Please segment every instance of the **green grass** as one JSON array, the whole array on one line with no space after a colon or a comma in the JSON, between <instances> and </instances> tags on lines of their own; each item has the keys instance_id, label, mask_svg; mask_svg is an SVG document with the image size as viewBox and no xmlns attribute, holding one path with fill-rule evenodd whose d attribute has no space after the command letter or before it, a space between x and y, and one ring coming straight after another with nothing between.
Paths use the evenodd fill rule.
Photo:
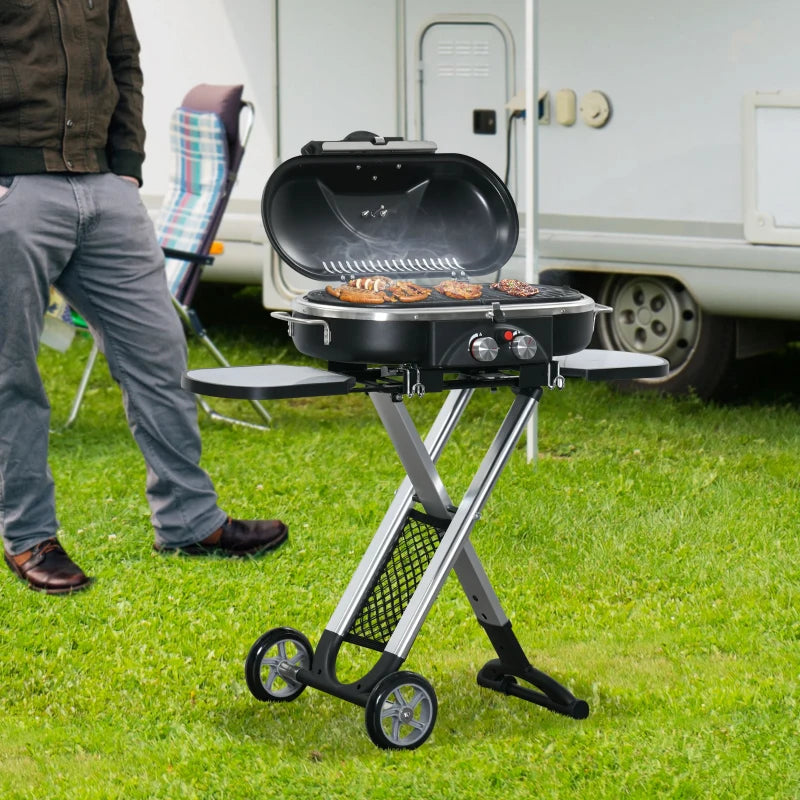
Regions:
<instances>
[{"instance_id":1,"label":"green grass","mask_svg":"<svg viewBox=\"0 0 800 800\"><path fill-rule=\"evenodd\" d=\"M431 680L440 701L439 717L431 739L415 752L383 752L366 736L361 709L311 689L287 704L260 704L246 689L242 665L252 642L273 625L292 625L317 640L403 475L370 402L361 396L271 402L275 425L269 434L202 421L205 466L215 479L223 506L237 516L278 515L291 524L289 544L257 561L155 556L143 493L144 467L123 421L118 391L99 368L75 428L52 436L51 455L65 547L98 582L88 591L71 597L47 597L29 591L7 571L0 578L0 721L0 795L4 798L397 798L657 798L796 798L800 792L800 352L762 359L725 404L618 395L606 386L571 380L563 392L546 392L539 413L539 464L527 465L523 446L514 454L471 537L531 661L590 702L591 716L580 723L477 687L474 675L493 654L456 581L448 579L405 664ZM283 325L267 320L250 294L240 297L232 325L209 299L203 315L236 363L309 363L292 348ZM463 493L512 395L477 392L439 465L452 497ZM45 350L40 357L58 424L65 416L89 343L81 339L64 355ZM443 397L434 394L407 404L422 430L431 422ZM246 404L221 402L222 409L250 413ZM192 346L192 366L212 364Z\"/></svg>"}]
</instances>

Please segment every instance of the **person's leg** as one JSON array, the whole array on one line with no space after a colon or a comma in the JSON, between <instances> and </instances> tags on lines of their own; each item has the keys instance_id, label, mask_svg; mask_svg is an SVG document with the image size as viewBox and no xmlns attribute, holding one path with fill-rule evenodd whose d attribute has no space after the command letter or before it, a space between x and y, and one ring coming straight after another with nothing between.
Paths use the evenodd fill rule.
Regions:
<instances>
[{"instance_id":1,"label":"person's leg","mask_svg":"<svg viewBox=\"0 0 800 800\"><path fill-rule=\"evenodd\" d=\"M226 515L218 506L215 490L207 474L199 466L201 451L195 398L179 386L186 363L185 335L167 289L162 255L153 227L135 185L113 174L70 177L82 211L75 253L55 284L87 322L101 350L105 353L112 376L121 385L129 427L146 460L147 470L146 492L158 545L175 549L202 541L225 523Z\"/></svg>"},{"instance_id":2,"label":"person's leg","mask_svg":"<svg viewBox=\"0 0 800 800\"><path fill-rule=\"evenodd\" d=\"M73 194L66 180L52 176L22 176L15 178L9 190L0 200L0 378L0 527L6 552L11 555L19 554L54 536L58 528L55 509L53 480L47 462L50 410L36 362L50 284L70 258L74 242L77 217Z\"/></svg>"},{"instance_id":3,"label":"person's leg","mask_svg":"<svg viewBox=\"0 0 800 800\"><path fill-rule=\"evenodd\" d=\"M0 532L3 538L3 557L11 571L36 590L59 595L87 587L91 581L67 555L56 538L58 524L55 514L53 479L47 463L50 410L36 362L50 284L71 256L77 222L77 210L73 193L67 181L57 176L22 176L14 179L0 200L0 338Z\"/></svg>"}]
</instances>

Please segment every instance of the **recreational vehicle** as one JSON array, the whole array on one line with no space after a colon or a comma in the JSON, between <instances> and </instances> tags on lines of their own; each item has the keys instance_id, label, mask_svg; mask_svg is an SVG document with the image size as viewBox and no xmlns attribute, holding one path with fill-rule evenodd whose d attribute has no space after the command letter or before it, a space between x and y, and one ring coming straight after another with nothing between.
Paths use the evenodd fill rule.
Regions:
<instances>
[{"instance_id":1,"label":"recreational vehicle","mask_svg":"<svg viewBox=\"0 0 800 800\"><path fill-rule=\"evenodd\" d=\"M800 5L792 0L636 2L632 0L540 0L534 4L536 75L526 75L526 0L230 0L129 0L142 41L148 150L143 191L147 204L157 207L167 171L167 119L184 94L195 83L242 83L256 110L256 122L234 196L221 229L226 251L205 274L208 281L262 284L265 308L284 309L311 287L271 252L261 223L260 196L269 173L311 139L340 139L354 130L435 141L442 152L462 152L482 160L509 184L516 199L522 228L535 227L538 280L570 284L615 310L597 318L597 339L601 346L658 354L670 360L671 372L658 388L710 395L733 360L773 348L800 335L800 60L793 33L800 28ZM526 265L522 244L502 273L522 277ZM523 147L525 127L535 123L535 160L528 165ZM536 78L536 109L525 108L526 80ZM525 186L535 172L534 208L527 208Z\"/></svg>"}]
</instances>

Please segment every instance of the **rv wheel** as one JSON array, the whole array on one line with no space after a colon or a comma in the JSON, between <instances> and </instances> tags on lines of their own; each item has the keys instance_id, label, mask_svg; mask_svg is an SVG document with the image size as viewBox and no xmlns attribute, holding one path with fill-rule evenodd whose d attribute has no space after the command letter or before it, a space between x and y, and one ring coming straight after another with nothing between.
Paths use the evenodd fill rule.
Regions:
<instances>
[{"instance_id":1,"label":"rv wheel","mask_svg":"<svg viewBox=\"0 0 800 800\"><path fill-rule=\"evenodd\" d=\"M674 394L684 394L691 391L703 398L710 398L734 357L734 326L731 320L703 312L692 296L681 283L672 279L653 276L611 275L604 280L599 290L598 301L613 308L611 313L598 315L596 326L597 342L604 348L651 354L665 358L670 363L670 373L663 378L617 382L620 389L627 390L647 389Z\"/></svg>"}]
</instances>

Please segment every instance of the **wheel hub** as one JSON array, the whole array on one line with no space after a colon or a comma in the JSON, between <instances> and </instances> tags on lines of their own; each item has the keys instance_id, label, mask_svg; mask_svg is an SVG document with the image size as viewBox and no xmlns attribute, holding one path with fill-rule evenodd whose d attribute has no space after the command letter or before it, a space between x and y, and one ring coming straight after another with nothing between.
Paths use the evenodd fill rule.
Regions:
<instances>
[{"instance_id":1,"label":"wheel hub","mask_svg":"<svg viewBox=\"0 0 800 800\"><path fill-rule=\"evenodd\" d=\"M598 319L598 334L604 347L659 356L668 359L673 373L678 370L690 359L699 339L701 330L701 312L689 293L678 283L669 279L652 276L611 276L601 290L601 302L614 308L613 314Z\"/></svg>"}]
</instances>

